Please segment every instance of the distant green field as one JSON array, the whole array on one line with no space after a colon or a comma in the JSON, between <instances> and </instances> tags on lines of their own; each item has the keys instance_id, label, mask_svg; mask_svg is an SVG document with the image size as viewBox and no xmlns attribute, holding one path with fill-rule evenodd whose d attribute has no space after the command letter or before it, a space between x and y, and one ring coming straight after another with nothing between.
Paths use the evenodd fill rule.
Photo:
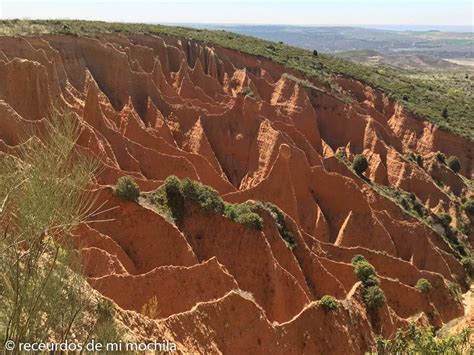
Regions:
<instances>
[{"instance_id":1,"label":"distant green field","mask_svg":"<svg viewBox=\"0 0 474 355\"><path fill-rule=\"evenodd\" d=\"M386 66L375 67L356 63L330 55L324 54L315 55L310 51L280 43L276 43L220 30L215 31L171 26L71 20L1 20L0 25L0 34L17 36L49 33L80 36L106 32L124 33L163 34L196 40L205 43L223 47L270 59L291 69L298 71L308 78L331 84L335 75L342 75L359 80L383 91L391 98L400 102L409 111L422 118L428 119L441 128L465 137L474 141L474 99L472 94L474 82L473 78L454 79L441 75L434 78L421 74ZM442 112L446 109L448 114L443 117Z\"/></svg>"}]
</instances>

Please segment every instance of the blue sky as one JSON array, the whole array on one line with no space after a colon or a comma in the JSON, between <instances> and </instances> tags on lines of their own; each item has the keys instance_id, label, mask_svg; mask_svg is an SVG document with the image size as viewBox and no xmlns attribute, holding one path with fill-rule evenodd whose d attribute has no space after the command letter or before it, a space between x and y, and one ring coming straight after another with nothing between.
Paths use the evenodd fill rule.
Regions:
<instances>
[{"instance_id":1,"label":"blue sky","mask_svg":"<svg viewBox=\"0 0 474 355\"><path fill-rule=\"evenodd\" d=\"M298 0L294 1L282 0L125 0L61 0L0 0L0 18L76 18L115 21L168 23L211 23L272 24L331 25L337 24L356 25L370 24L389 25L399 24L408 25L446 25L473 26L473 0Z\"/></svg>"}]
</instances>

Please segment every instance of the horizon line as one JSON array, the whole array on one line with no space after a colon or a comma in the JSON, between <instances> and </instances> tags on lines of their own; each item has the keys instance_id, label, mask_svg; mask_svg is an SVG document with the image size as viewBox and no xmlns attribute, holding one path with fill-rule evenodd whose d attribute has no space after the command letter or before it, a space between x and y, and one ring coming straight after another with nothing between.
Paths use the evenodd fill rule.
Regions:
<instances>
[{"instance_id":1,"label":"horizon line","mask_svg":"<svg viewBox=\"0 0 474 355\"><path fill-rule=\"evenodd\" d=\"M443 31L441 30L437 30L436 27L447 28L470 28L472 31L461 31L464 33L470 33L474 34L474 24L405 24L401 23L387 24L361 23L355 24L343 24L339 23L329 24L320 24L316 23L312 24L284 23L246 23L206 22L201 22L187 21L183 22L179 21L163 22L141 21L119 20L87 19L64 17L38 18L24 17L2 17L0 20L14 20L39 21L58 20L81 21L94 22L94 21L110 23L131 23L157 25L208 25L231 26L240 26L244 27L257 26L282 26L305 27L377 27L422 27L426 28L433 27L432 31ZM419 31L431 31L427 29ZM407 31L417 31L413 30L407 29Z\"/></svg>"}]
</instances>

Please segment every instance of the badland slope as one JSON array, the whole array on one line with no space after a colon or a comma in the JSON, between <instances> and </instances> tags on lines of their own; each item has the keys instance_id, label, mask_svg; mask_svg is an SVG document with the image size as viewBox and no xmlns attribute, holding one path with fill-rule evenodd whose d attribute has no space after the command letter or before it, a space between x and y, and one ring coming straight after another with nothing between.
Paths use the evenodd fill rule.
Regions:
<instances>
[{"instance_id":1,"label":"badland slope","mask_svg":"<svg viewBox=\"0 0 474 355\"><path fill-rule=\"evenodd\" d=\"M93 189L102 212L93 222L81 224L75 234L89 284L117 304L117 318L135 339L166 339L176 342L182 353L361 353L373 347L376 335L390 336L411 318L438 327L463 315L464 309L455 286L466 289L468 277L461 261L468 257L473 240L469 217L460 204L473 195L469 185L474 174L472 141L441 130L429 122L417 119L382 93L357 81L341 76L336 79L345 96L337 97L318 81L303 81L299 74L269 60L183 38L132 34L99 34L87 37L45 35L34 37L0 37L0 151L12 155L27 138L30 127L41 127L53 106L69 109L82 127L77 148L95 157L101 163ZM132 176L144 194L160 188L168 176L193 179L216 189L227 203L259 201L278 210L277 217L259 203L254 210L263 220L261 231L236 222L188 200L179 224L140 199L137 203L114 196L113 187L122 175ZM363 255L375 268L386 302L375 312L364 304L364 287L356 277L350 260L356 255ZM351 170L351 162L358 153L367 157L369 167L362 177ZM462 167L457 174L435 156L438 151L458 158ZM337 308L329 312L318 302L324 294L336 297ZM420 278L427 279L434 288L428 294L415 287ZM447 224L437 217L448 212L452 221ZM283 230L294 239L291 246L284 237Z\"/></svg>"}]
</instances>

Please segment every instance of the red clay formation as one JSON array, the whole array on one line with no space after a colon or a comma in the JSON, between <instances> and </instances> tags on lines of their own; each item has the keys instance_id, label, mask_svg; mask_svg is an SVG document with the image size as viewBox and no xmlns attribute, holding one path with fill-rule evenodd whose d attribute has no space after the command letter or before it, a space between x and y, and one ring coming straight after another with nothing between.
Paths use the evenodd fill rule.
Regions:
<instances>
[{"instance_id":1,"label":"red clay formation","mask_svg":"<svg viewBox=\"0 0 474 355\"><path fill-rule=\"evenodd\" d=\"M32 126L40 126L53 105L70 108L82 127L77 146L96 157L102 163L93 188L105 212L96 217L102 221L79 225L74 236L90 285L117 304L118 319L136 339L166 339L176 342L181 353L332 353L337 354L362 353L372 347L376 335L388 336L422 311L431 324L438 327L463 314L462 303L450 294L449 283L466 279L465 271L444 238L417 218L404 214L398 205L374 191L336 156L337 150L350 160L357 154L365 154L370 165L364 176L377 184L399 188L414 194L431 212L449 211L454 218L460 213L452 206L450 194L467 195L466 181L443 165L436 164L435 151L459 157L464 177L473 178L473 143L442 131L425 121L417 120L378 91L342 76L337 82L352 99L343 102L315 82L312 88L301 86L286 75L281 65L226 49L210 47L179 38L132 35L105 35L89 38L48 35L36 38L0 38L0 143L0 151L12 155ZM254 230L187 202L183 219L178 226L143 204L121 200L113 194L111 188L123 174L133 176L142 191L153 191L170 175L197 180L216 189L227 202L264 201L278 206L297 245L290 250L269 211L257 208L265 223L262 231ZM367 310L362 300L362 286L354 275L351 257L361 253L375 268L387 301L376 316ZM335 311L325 311L317 301L324 295L332 295L339 301ZM435 290L427 295L414 287L420 277L429 280ZM405 158L411 150L423 156L424 169ZM443 189L434 182L432 176L448 187Z\"/></svg>"}]
</instances>

